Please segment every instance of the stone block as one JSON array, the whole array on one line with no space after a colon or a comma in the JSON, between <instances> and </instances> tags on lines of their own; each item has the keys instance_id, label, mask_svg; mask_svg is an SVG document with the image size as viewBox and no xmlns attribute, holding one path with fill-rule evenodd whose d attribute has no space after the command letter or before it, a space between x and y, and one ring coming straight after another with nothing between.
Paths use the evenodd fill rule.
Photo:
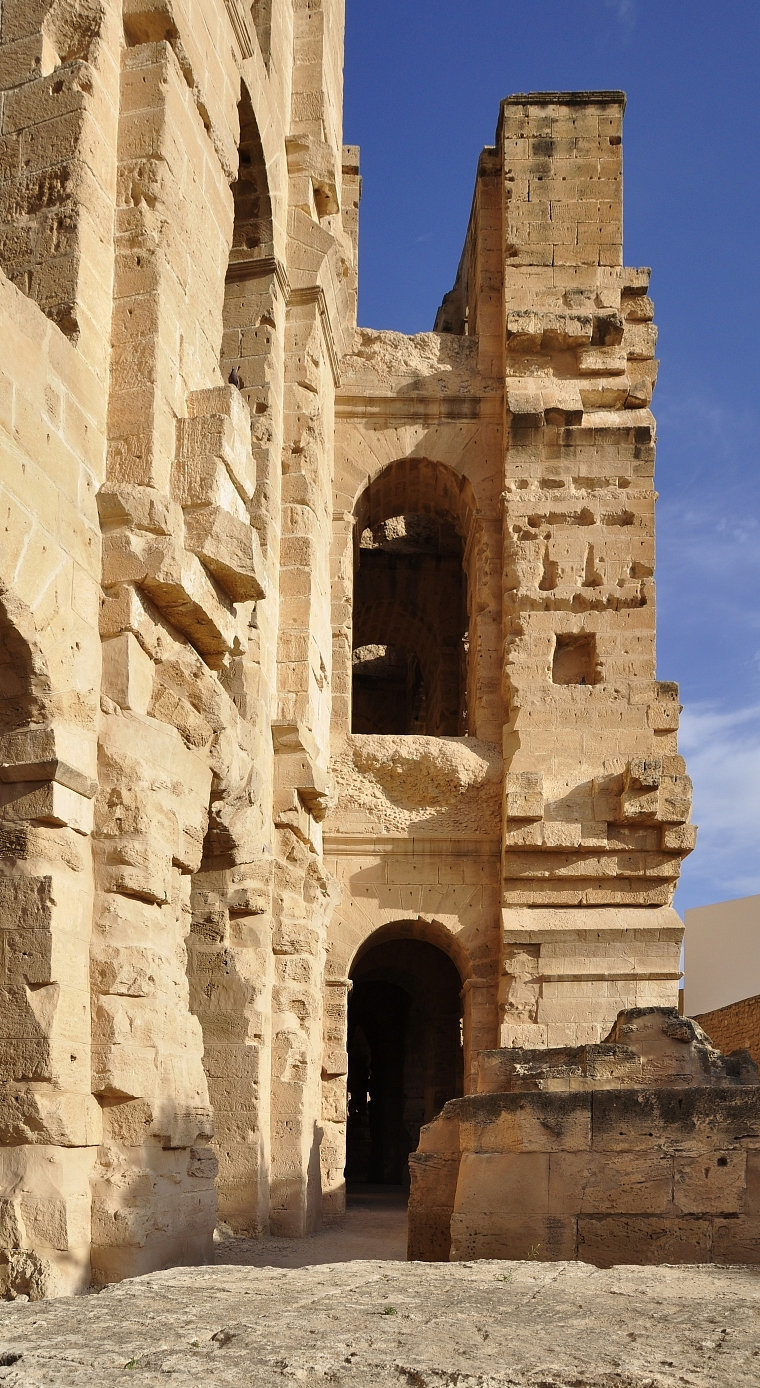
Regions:
<instances>
[{"instance_id":1,"label":"stone block","mask_svg":"<svg viewBox=\"0 0 760 1388\"><path fill-rule=\"evenodd\" d=\"M126 631L103 642L103 692L124 710L146 715L151 703L154 681L154 664L132 632Z\"/></svg>"},{"instance_id":2,"label":"stone block","mask_svg":"<svg viewBox=\"0 0 760 1388\"><path fill-rule=\"evenodd\" d=\"M453 1215L472 1221L479 1215L497 1215L503 1211L520 1218L549 1214L549 1157L546 1153L528 1152L471 1152L464 1150L461 1157ZM465 1128L462 1139L467 1142L467 1133Z\"/></svg>"},{"instance_id":3,"label":"stone block","mask_svg":"<svg viewBox=\"0 0 760 1388\"><path fill-rule=\"evenodd\" d=\"M593 1094L593 1148L599 1151L631 1151L649 1148L654 1140L663 1151L696 1155L705 1151L760 1148L760 1091L757 1087L731 1088L716 1085L706 1088L684 1089L669 1088L625 1092L615 1091Z\"/></svg>"},{"instance_id":4,"label":"stone block","mask_svg":"<svg viewBox=\"0 0 760 1388\"><path fill-rule=\"evenodd\" d=\"M508 1214L488 1215L476 1218L454 1214L451 1221L451 1261L469 1261L473 1259L552 1261L573 1260L576 1256L576 1219L537 1215L520 1217Z\"/></svg>"},{"instance_id":5,"label":"stone block","mask_svg":"<svg viewBox=\"0 0 760 1388\"><path fill-rule=\"evenodd\" d=\"M673 1158L665 1152L648 1152L602 1153L588 1152L554 1152L550 1156L549 1209L552 1214L663 1214L671 1210L673 1205Z\"/></svg>"},{"instance_id":6,"label":"stone block","mask_svg":"<svg viewBox=\"0 0 760 1388\"><path fill-rule=\"evenodd\" d=\"M760 1218L754 1213L746 1218L715 1219L712 1231L712 1261L719 1264L738 1265L757 1265L760 1261Z\"/></svg>"},{"instance_id":7,"label":"stone block","mask_svg":"<svg viewBox=\"0 0 760 1388\"><path fill-rule=\"evenodd\" d=\"M583 1094L546 1095L538 1093L529 1095L513 1094L479 1095L461 1101L460 1114L462 1150L482 1152L542 1152L587 1150L591 1139L591 1098Z\"/></svg>"},{"instance_id":8,"label":"stone block","mask_svg":"<svg viewBox=\"0 0 760 1388\"><path fill-rule=\"evenodd\" d=\"M753 1206L748 1197L746 1174L746 1165L749 1154L741 1150L722 1151L712 1146L701 1154L690 1157L676 1157L674 1168L673 1204L685 1214L735 1215L752 1212Z\"/></svg>"},{"instance_id":9,"label":"stone block","mask_svg":"<svg viewBox=\"0 0 760 1388\"><path fill-rule=\"evenodd\" d=\"M619 1263L655 1264L666 1263L702 1263L710 1261L713 1236L712 1222L709 1218L667 1217L640 1215L579 1216L578 1223L577 1258L600 1267L609 1267Z\"/></svg>"},{"instance_id":10,"label":"stone block","mask_svg":"<svg viewBox=\"0 0 760 1388\"><path fill-rule=\"evenodd\" d=\"M207 506L184 511L185 541L187 548L199 558L233 602L256 601L266 596L266 580L258 536L249 523L218 507Z\"/></svg>"}]
</instances>

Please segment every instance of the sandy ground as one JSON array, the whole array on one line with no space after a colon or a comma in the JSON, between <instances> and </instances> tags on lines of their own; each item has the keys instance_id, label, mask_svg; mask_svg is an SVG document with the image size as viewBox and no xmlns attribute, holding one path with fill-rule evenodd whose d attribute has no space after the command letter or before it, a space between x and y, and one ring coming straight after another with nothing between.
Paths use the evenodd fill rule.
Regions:
<instances>
[{"instance_id":1,"label":"sandy ground","mask_svg":"<svg viewBox=\"0 0 760 1388\"><path fill-rule=\"evenodd\" d=\"M216 1235L215 1264L258 1267L299 1268L324 1264L336 1264L355 1260L402 1261L406 1260L407 1224L406 1193L397 1187L372 1187L351 1196L345 1218L339 1223L328 1225L305 1239L268 1238L256 1240L233 1236L222 1226Z\"/></svg>"}]
</instances>

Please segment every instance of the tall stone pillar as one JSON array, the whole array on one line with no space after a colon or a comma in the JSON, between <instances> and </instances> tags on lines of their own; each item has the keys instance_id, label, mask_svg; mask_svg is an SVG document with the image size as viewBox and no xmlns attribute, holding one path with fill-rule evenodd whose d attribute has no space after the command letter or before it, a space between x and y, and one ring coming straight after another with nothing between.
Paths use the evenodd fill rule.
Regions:
<instances>
[{"instance_id":1,"label":"tall stone pillar","mask_svg":"<svg viewBox=\"0 0 760 1388\"><path fill-rule=\"evenodd\" d=\"M690 785L676 747L677 689L655 681L653 420L649 407L656 368L648 271L625 269L622 262L622 93L592 92L519 95L504 102L497 137L503 168L507 447L504 480L504 686L509 712L503 741L506 761L501 1014L501 1045L554 1045L600 1040L622 1007L676 1003L682 926L670 906L681 857L694 843L689 819Z\"/></svg>"},{"instance_id":2,"label":"tall stone pillar","mask_svg":"<svg viewBox=\"0 0 760 1388\"><path fill-rule=\"evenodd\" d=\"M249 409L240 392L219 382L225 273L234 220L227 155L233 133L221 123L210 133L170 40L145 42L135 19L122 55L115 283L107 481L98 498L104 539L102 630L104 673L97 810L97 895L93 961L93 1086L104 1113L104 1135L93 1185L93 1272L100 1282L174 1262L207 1261L216 1214L215 1167L202 1020L193 1012L186 943L194 904L192 886L210 844L240 838L238 819L253 812L252 736L243 739L230 685L244 712L252 697L241 666L256 602L264 593L261 558L248 516L255 485Z\"/></svg>"}]
</instances>

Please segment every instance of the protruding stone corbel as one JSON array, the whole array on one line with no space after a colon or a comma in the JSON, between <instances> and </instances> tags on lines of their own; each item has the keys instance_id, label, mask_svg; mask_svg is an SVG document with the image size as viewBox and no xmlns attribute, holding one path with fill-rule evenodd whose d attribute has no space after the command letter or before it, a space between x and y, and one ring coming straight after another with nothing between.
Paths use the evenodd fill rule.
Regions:
<instances>
[{"instance_id":1,"label":"protruding stone corbel","mask_svg":"<svg viewBox=\"0 0 760 1388\"><path fill-rule=\"evenodd\" d=\"M508 772L505 779L505 812L508 820L539 820L543 818L544 810L543 777L541 772L532 771Z\"/></svg>"},{"instance_id":2,"label":"protruding stone corbel","mask_svg":"<svg viewBox=\"0 0 760 1388\"><path fill-rule=\"evenodd\" d=\"M537 427L543 423L544 409L543 399L540 390L526 384L522 385L508 386L506 393L508 411L516 424Z\"/></svg>"},{"instance_id":3,"label":"protruding stone corbel","mask_svg":"<svg viewBox=\"0 0 760 1388\"><path fill-rule=\"evenodd\" d=\"M318 749L312 733L302 725L294 722L276 722L272 726L275 755L275 819L296 808L294 801L296 796L310 816L318 822L322 821L333 804L334 784L331 776L318 763Z\"/></svg>"},{"instance_id":4,"label":"protruding stone corbel","mask_svg":"<svg viewBox=\"0 0 760 1388\"><path fill-rule=\"evenodd\" d=\"M94 752L91 740L79 729L63 726L57 728L42 726L10 732L0 737L0 802L7 818L67 826L85 835L92 829L93 803L98 782L82 768L94 769Z\"/></svg>"},{"instance_id":5,"label":"protruding stone corbel","mask_svg":"<svg viewBox=\"0 0 760 1388\"><path fill-rule=\"evenodd\" d=\"M662 757L632 759L627 763L624 773L619 813L621 822L652 822L657 820L659 807L659 791L662 779L663 769Z\"/></svg>"},{"instance_id":6,"label":"protruding stone corbel","mask_svg":"<svg viewBox=\"0 0 760 1388\"><path fill-rule=\"evenodd\" d=\"M619 822L659 823L665 825L686 825L691 809L692 782L685 772L685 762L678 756L631 759L626 767L619 811Z\"/></svg>"}]
</instances>

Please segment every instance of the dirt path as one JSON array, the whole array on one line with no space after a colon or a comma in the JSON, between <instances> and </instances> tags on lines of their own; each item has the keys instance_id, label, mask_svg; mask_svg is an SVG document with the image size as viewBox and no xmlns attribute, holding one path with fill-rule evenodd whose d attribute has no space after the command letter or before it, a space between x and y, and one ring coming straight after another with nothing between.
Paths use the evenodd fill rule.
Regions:
<instances>
[{"instance_id":1,"label":"dirt path","mask_svg":"<svg viewBox=\"0 0 760 1388\"><path fill-rule=\"evenodd\" d=\"M375 1188L364 1194L352 1196L345 1218L341 1222L325 1226L313 1235L300 1239L270 1237L258 1240L230 1236L222 1229L217 1237L215 1262L217 1266L234 1264L238 1266L296 1268L361 1260L388 1261L406 1261L407 1225L406 1193L394 1188Z\"/></svg>"}]
</instances>

